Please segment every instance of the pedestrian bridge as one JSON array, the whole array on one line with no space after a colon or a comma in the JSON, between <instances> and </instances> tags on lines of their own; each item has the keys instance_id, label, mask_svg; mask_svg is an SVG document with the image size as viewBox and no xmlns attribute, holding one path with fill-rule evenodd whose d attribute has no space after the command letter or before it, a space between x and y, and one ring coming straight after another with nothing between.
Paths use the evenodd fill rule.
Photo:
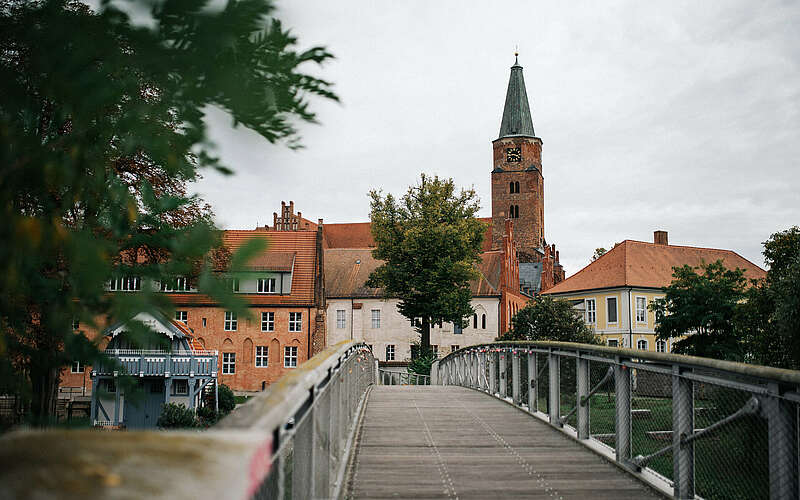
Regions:
<instances>
[{"instance_id":1,"label":"pedestrian bridge","mask_svg":"<svg viewBox=\"0 0 800 500\"><path fill-rule=\"evenodd\" d=\"M464 348L435 363L429 379L380 372L366 344L345 341L319 354L238 409L212 429L202 432L18 431L0 438L0 484L5 498L422 498L643 498L665 496L684 498L798 498L798 404L800 400L800 373L699 358L566 343L498 343Z\"/></svg>"}]
</instances>

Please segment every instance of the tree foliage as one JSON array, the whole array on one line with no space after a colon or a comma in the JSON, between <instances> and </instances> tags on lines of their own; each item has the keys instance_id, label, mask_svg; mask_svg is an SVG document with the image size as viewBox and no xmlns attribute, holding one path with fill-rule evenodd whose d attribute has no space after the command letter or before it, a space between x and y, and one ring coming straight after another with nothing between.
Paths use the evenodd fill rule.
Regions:
<instances>
[{"instance_id":1,"label":"tree foliage","mask_svg":"<svg viewBox=\"0 0 800 500\"><path fill-rule=\"evenodd\" d=\"M478 277L476 266L486 225L474 218L480 206L474 189L463 189L457 192L453 180L427 176L422 173L420 183L409 188L406 194L399 200L390 194L384 196L380 191L371 190L371 230L376 246L372 256L384 262L370 276L367 286L383 288L386 297L400 299L398 311L409 319L420 318L421 356L430 350L430 327L433 322L446 321L464 325L466 317L472 315L470 281Z\"/></svg>"},{"instance_id":2,"label":"tree foliage","mask_svg":"<svg viewBox=\"0 0 800 500\"><path fill-rule=\"evenodd\" d=\"M308 107L308 96L335 98L328 83L298 70L303 63L322 63L332 56L323 48L295 51L296 39L270 16L273 9L269 0L234 0L214 11L207 1L141 2L152 7L148 26L133 25L127 14L108 1L96 13L77 1L56 0L46 1L2 0L0 4L0 215L0 326L0 362L15 374L15 380L4 383L33 394L33 414L53 412L59 368L75 359L89 364L99 356L96 344L72 332L73 319L92 327L103 317L125 318L143 310L171 308L166 298L147 291L147 281L189 275L201 290L222 297L223 286L211 278L222 254L210 251L220 243L208 205L188 194L187 183L197 180L203 166L230 172L214 155L204 121L204 111L211 105L228 112L234 124L241 124L270 141L299 146L294 122L315 119ZM102 285L112 274L141 276L142 294L105 294Z\"/></svg>"},{"instance_id":3,"label":"tree foliage","mask_svg":"<svg viewBox=\"0 0 800 500\"><path fill-rule=\"evenodd\" d=\"M800 369L800 227L795 226L787 230L774 233L764 244L764 255L768 268L766 280L748 290L747 301L743 308L740 320L742 334L748 339L748 356L755 363L790 369Z\"/></svg>"},{"instance_id":4,"label":"tree foliage","mask_svg":"<svg viewBox=\"0 0 800 500\"><path fill-rule=\"evenodd\" d=\"M502 340L516 340L539 341L544 340L593 344L602 344L601 339L588 328L582 318L567 300L558 300L546 295L540 295L533 299L513 316L511 329L499 339Z\"/></svg>"},{"instance_id":5,"label":"tree foliage","mask_svg":"<svg viewBox=\"0 0 800 500\"><path fill-rule=\"evenodd\" d=\"M686 266L673 268L673 280L669 286L663 288L666 297L654 301L650 308L655 311L657 321L655 329L658 339L665 340L682 336L688 332L692 333L685 338L675 343L673 348L674 352L721 359L739 360L743 357L742 344L736 334L735 321L740 303L744 300L747 282L742 269L729 270L719 261L694 267Z\"/></svg>"},{"instance_id":6,"label":"tree foliage","mask_svg":"<svg viewBox=\"0 0 800 500\"><path fill-rule=\"evenodd\" d=\"M607 253L607 250L603 247L599 247L597 248L596 248L592 256L591 261L594 262L606 253Z\"/></svg>"}]
</instances>

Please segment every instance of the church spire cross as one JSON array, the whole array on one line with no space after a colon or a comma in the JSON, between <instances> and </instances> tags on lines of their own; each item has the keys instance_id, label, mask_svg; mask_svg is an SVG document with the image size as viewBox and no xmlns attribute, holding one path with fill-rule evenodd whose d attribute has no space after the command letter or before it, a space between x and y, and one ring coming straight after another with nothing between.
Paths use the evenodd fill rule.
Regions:
<instances>
[{"instance_id":1,"label":"church spire cross","mask_svg":"<svg viewBox=\"0 0 800 500\"><path fill-rule=\"evenodd\" d=\"M515 64L512 66L502 118L499 138L514 136L524 136L535 137L530 108L523 76L523 69L518 62L518 52L515 52Z\"/></svg>"}]
</instances>

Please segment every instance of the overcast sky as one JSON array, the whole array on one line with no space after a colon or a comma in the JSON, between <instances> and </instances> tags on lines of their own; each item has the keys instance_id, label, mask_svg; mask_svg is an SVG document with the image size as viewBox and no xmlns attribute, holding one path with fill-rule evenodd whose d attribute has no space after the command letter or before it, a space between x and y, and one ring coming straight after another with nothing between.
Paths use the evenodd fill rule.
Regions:
<instances>
[{"instance_id":1,"label":"overcast sky","mask_svg":"<svg viewBox=\"0 0 800 500\"><path fill-rule=\"evenodd\" d=\"M248 130L233 129L227 116L211 109L208 118L220 156L237 174L226 178L209 172L197 187L225 228L249 228L270 223L282 200L293 200L305 218L337 222L368 221L368 191L373 187L400 194L424 172L454 178L457 185L475 187L482 202L481 216L490 216L491 141L497 137L514 48L518 45L537 135L543 140L546 240L557 245L568 276L587 264L595 248L628 239L651 241L653 229L668 230L671 244L731 249L762 266L761 245L772 233L800 223L800 3L771 1L679 2L526 2L410 1L396 2L283 0L276 15L299 37L301 49L324 44L337 58L320 69L309 66L307 70L334 82L342 103L311 101L321 124L300 126L305 149L297 152L271 145Z\"/></svg>"}]
</instances>

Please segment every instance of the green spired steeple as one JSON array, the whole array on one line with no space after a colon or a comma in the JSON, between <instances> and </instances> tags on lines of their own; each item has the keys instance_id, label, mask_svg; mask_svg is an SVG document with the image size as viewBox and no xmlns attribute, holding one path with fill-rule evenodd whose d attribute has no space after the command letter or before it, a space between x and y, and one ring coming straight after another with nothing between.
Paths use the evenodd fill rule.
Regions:
<instances>
[{"instance_id":1,"label":"green spired steeple","mask_svg":"<svg viewBox=\"0 0 800 500\"><path fill-rule=\"evenodd\" d=\"M523 76L523 69L518 62L518 54L515 52L515 64L511 67L511 71L502 118L499 138L514 136L535 136L530 109Z\"/></svg>"}]
</instances>

